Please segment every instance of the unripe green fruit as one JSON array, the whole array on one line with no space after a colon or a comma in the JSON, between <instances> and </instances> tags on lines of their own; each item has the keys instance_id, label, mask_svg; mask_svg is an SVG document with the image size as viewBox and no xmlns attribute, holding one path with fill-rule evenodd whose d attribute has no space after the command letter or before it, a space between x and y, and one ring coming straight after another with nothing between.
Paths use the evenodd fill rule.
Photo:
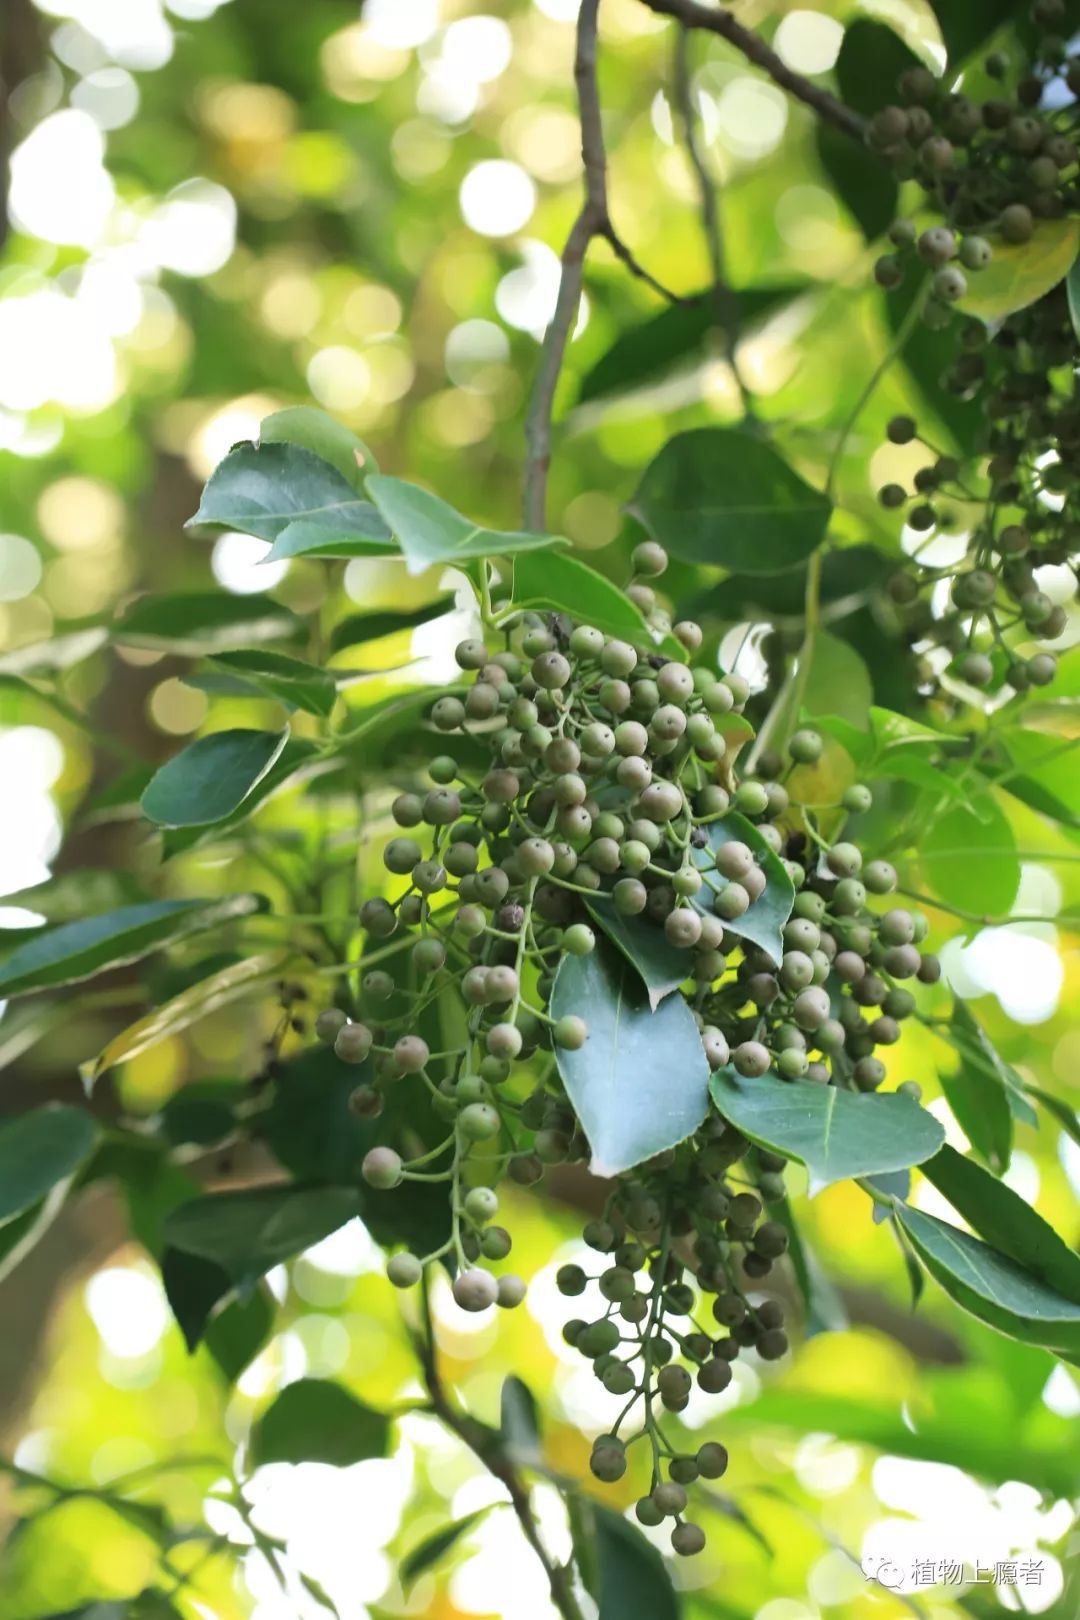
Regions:
<instances>
[{"instance_id":1,"label":"unripe green fruit","mask_svg":"<svg viewBox=\"0 0 1080 1620\"><path fill-rule=\"evenodd\" d=\"M420 846L413 838L397 837L388 842L383 854L383 861L388 870L396 874L407 874L422 858L423 853Z\"/></svg>"},{"instance_id":2,"label":"unripe green fruit","mask_svg":"<svg viewBox=\"0 0 1080 1620\"><path fill-rule=\"evenodd\" d=\"M407 1035L401 1037L394 1045L394 1056L397 1067L402 1073L416 1073L423 1069L429 1060L430 1052L427 1043L419 1036Z\"/></svg>"},{"instance_id":3,"label":"unripe green fruit","mask_svg":"<svg viewBox=\"0 0 1080 1620\"><path fill-rule=\"evenodd\" d=\"M345 1063L358 1064L364 1062L370 1053L374 1038L372 1032L364 1023L344 1023L339 1029L333 1043L335 1055Z\"/></svg>"},{"instance_id":4,"label":"unripe green fruit","mask_svg":"<svg viewBox=\"0 0 1080 1620\"><path fill-rule=\"evenodd\" d=\"M827 854L827 863L831 871L841 878L852 877L862 869L862 854L856 845L849 843L838 843Z\"/></svg>"},{"instance_id":5,"label":"unripe green fruit","mask_svg":"<svg viewBox=\"0 0 1080 1620\"><path fill-rule=\"evenodd\" d=\"M399 1155L392 1148L380 1146L371 1149L365 1156L361 1165L361 1174L364 1181L372 1187L381 1190L388 1190L396 1187L400 1184L403 1174L403 1163Z\"/></svg>"},{"instance_id":6,"label":"unripe green fruit","mask_svg":"<svg viewBox=\"0 0 1080 1620\"><path fill-rule=\"evenodd\" d=\"M623 680L613 678L605 681L601 687L598 695L601 706L613 714L623 714L630 706L632 699L631 687Z\"/></svg>"},{"instance_id":7,"label":"unripe green fruit","mask_svg":"<svg viewBox=\"0 0 1080 1620\"><path fill-rule=\"evenodd\" d=\"M590 1469L595 1477L606 1483L615 1483L625 1474L627 1466L625 1455L621 1449L613 1446L598 1446L594 1450L590 1458Z\"/></svg>"},{"instance_id":8,"label":"unripe green fruit","mask_svg":"<svg viewBox=\"0 0 1080 1620\"><path fill-rule=\"evenodd\" d=\"M431 718L438 729L447 731L459 728L466 718L466 709L458 697L444 696L436 701L431 712Z\"/></svg>"},{"instance_id":9,"label":"unripe green fruit","mask_svg":"<svg viewBox=\"0 0 1080 1620\"><path fill-rule=\"evenodd\" d=\"M609 1318L589 1324L578 1339L578 1347L583 1353L591 1358L613 1351L620 1341L620 1332L615 1322Z\"/></svg>"},{"instance_id":10,"label":"unripe green fruit","mask_svg":"<svg viewBox=\"0 0 1080 1620\"><path fill-rule=\"evenodd\" d=\"M811 1032L820 1029L830 1015L830 1006L828 994L819 987L812 987L803 991L797 996L793 1005L793 1017L800 1028Z\"/></svg>"},{"instance_id":11,"label":"unripe green fruit","mask_svg":"<svg viewBox=\"0 0 1080 1620\"><path fill-rule=\"evenodd\" d=\"M494 1025L488 1032L486 1038L486 1047L488 1052L497 1057L513 1059L520 1054L523 1043L521 1033L515 1025L504 1022Z\"/></svg>"},{"instance_id":12,"label":"unripe green fruit","mask_svg":"<svg viewBox=\"0 0 1080 1620\"><path fill-rule=\"evenodd\" d=\"M623 678L631 674L638 662L636 650L628 643L613 638L606 643L600 655L600 664L605 673L616 678Z\"/></svg>"},{"instance_id":13,"label":"unripe green fruit","mask_svg":"<svg viewBox=\"0 0 1080 1620\"><path fill-rule=\"evenodd\" d=\"M560 1267L556 1274L556 1285L560 1293L565 1296L570 1297L581 1295L585 1290L588 1280L586 1273L580 1266L573 1264L568 1264Z\"/></svg>"},{"instance_id":14,"label":"unripe green fruit","mask_svg":"<svg viewBox=\"0 0 1080 1620\"><path fill-rule=\"evenodd\" d=\"M816 763L820 758L823 751L823 740L819 734L811 730L803 729L794 733L788 745L789 754L796 763L806 765Z\"/></svg>"},{"instance_id":15,"label":"unripe green fruit","mask_svg":"<svg viewBox=\"0 0 1080 1620\"><path fill-rule=\"evenodd\" d=\"M582 731L580 737L580 745L584 753L596 759L605 758L615 750L615 738L613 730L601 722L591 722Z\"/></svg>"},{"instance_id":16,"label":"unripe green fruit","mask_svg":"<svg viewBox=\"0 0 1080 1620\"><path fill-rule=\"evenodd\" d=\"M668 943L678 948L687 949L695 945L700 938L702 925L700 915L688 906L671 911L664 921L664 932Z\"/></svg>"},{"instance_id":17,"label":"unripe green fruit","mask_svg":"<svg viewBox=\"0 0 1080 1620\"><path fill-rule=\"evenodd\" d=\"M511 1234L504 1228L500 1226L489 1226L482 1234L480 1240L480 1250L486 1259L497 1261L504 1259L510 1253L512 1246Z\"/></svg>"},{"instance_id":18,"label":"unripe green fruit","mask_svg":"<svg viewBox=\"0 0 1080 1620\"><path fill-rule=\"evenodd\" d=\"M461 813L461 803L460 796L453 788L442 786L429 791L424 800L424 820L431 826L450 826ZM434 761L432 769L439 763Z\"/></svg>"},{"instance_id":19,"label":"unripe green fruit","mask_svg":"<svg viewBox=\"0 0 1080 1620\"><path fill-rule=\"evenodd\" d=\"M735 808L744 815L754 817L764 814L768 808L769 802L768 792L764 784L756 781L743 781L737 789L734 798Z\"/></svg>"},{"instance_id":20,"label":"unripe green fruit","mask_svg":"<svg viewBox=\"0 0 1080 1620\"><path fill-rule=\"evenodd\" d=\"M724 1446L716 1442L707 1442L699 1448L696 1458L700 1473L703 1478L714 1480L723 1476L728 1466L728 1453Z\"/></svg>"},{"instance_id":21,"label":"unripe green fruit","mask_svg":"<svg viewBox=\"0 0 1080 1620\"><path fill-rule=\"evenodd\" d=\"M346 1023L346 1015L339 1008L329 1007L320 1012L315 1023L315 1034L320 1041L327 1045L334 1045L337 1036Z\"/></svg>"},{"instance_id":22,"label":"unripe green fruit","mask_svg":"<svg viewBox=\"0 0 1080 1620\"><path fill-rule=\"evenodd\" d=\"M809 1061L804 1051L789 1047L779 1053L776 1062L777 1069L784 1080L798 1080L805 1076L809 1065Z\"/></svg>"},{"instance_id":23,"label":"unripe green fruit","mask_svg":"<svg viewBox=\"0 0 1080 1620\"><path fill-rule=\"evenodd\" d=\"M558 1046L567 1050L578 1050L583 1047L588 1036L588 1028L585 1020L575 1015L565 1015L556 1021L553 1030L553 1037Z\"/></svg>"},{"instance_id":24,"label":"unripe green fruit","mask_svg":"<svg viewBox=\"0 0 1080 1620\"><path fill-rule=\"evenodd\" d=\"M483 1141L492 1139L498 1135L501 1125L499 1113L495 1108L488 1104L477 1102L464 1107L458 1117L458 1128L462 1136L471 1141Z\"/></svg>"},{"instance_id":25,"label":"unripe green fruit","mask_svg":"<svg viewBox=\"0 0 1080 1620\"><path fill-rule=\"evenodd\" d=\"M741 883L732 881L728 883L722 892L716 896L713 903L716 914L726 921L733 921L745 914L752 902L747 889Z\"/></svg>"},{"instance_id":26,"label":"unripe green fruit","mask_svg":"<svg viewBox=\"0 0 1080 1620\"><path fill-rule=\"evenodd\" d=\"M366 900L360 908L359 915L360 925L375 938L388 938L397 929L397 918L391 906L383 898Z\"/></svg>"},{"instance_id":27,"label":"unripe green fruit","mask_svg":"<svg viewBox=\"0 0 1080 1620\"><path fill-rule=\"evenodd\" d=\"M546 691L558 690L565 686L571 675L571 667L567 659L556 650L541 652L533 661L531 667L531 675L537 686Z\"/></svg>"},{"instance_id":28,"label":"unripe green fruit","mask_svg":"<svg viewBox=\"0 0 1080 1620\"><path fill-rule=\"evenodd\" d=\"M851 813L860 814L867 812L873 805L873 795L871 790L867 785L860 783L853 783L846 788L842 796L842 806Z\"/></svg>"},{"instance_id":29,"label":"unripe green fruit","mask_svg":"<svg viewBox=\"0 0 1080 1620\"><path fill-rule=\"evenodd\" d=\"M495 1303L498 1295L498 1286L495 1279L486 1270L474 1269L461 1272L454 1280L452 1287L453 1297L461 1308L471 1313L478 1313L487 1309Z\"/></svg>"},{"instance_id":30,"label":"unripe green fruit","mask_svg":"<svg viewBox=\"0 0 1080 1620\"><path fill-rule=\"evenodd\" d=\"M554 866L555 854L553 847L545 838L532 837L524 840L517 848L517 859L523 873L529 877L549 874Z\"/></svg>"},{"instance_id":31,"label":"unripe green fruit","mask_svg":"<svg viewBox=\"0 0 1080 1620\"><path fill-rule=\"evenodd\" d=\"M687 1494L685 1489L675 1481L658 1482L651 1493L651 1500L655 1509L664 1517L674 1516L683 1512L687 1504Z\"/></svg>"},{"instance_id":32,"label":"unripe green fruit","mask_svg":"<svg viewBox=\"0 0 1080 1620\"><path fill-rule=\"evenodd\" d=\"M624 1362L616 1361L605 1370L601 1381L608 1392L615 1395L625 1395L635 1388L636 1383L634 1374L631 1368Z\"/></svg>"},{"instance_id":33,"label":"unripe green fruit","mask_svg":"<svg viewBox=\"0 0 1080 1620\"><path fill-rule=\"evenodd\" d=\"M500 1309L515 1309L523 1303L527 1292L527 1286L523 1278L515 1274L505 1274L497 1280L497 1290L496 1303Z\"/></svg>"},{"instance_id":34,"label":"unripe green fruit","mask_svg":"<svg viewBox=\"0 0 1080 1620\"><path fill-rule=\"evenodd\" d=\"M394 982L390 975L381 969L374 969L364 975L361 982L363 991L366 997L375 1000L386 1000L394 993Z\"/></svg>"},{"instance_id":35,"label":"unripe green fruit","mask_svg":"<svg viewBox=\"0 0 1080 1620\"><path fill-rule=\"evenodd\" d=\"M422 1279L422 1266L416 1256L407 1252L401 1252L391 1257L387 1263L386 1272L387 1278L394 1287L401 1289L412 1288Z\"/></svg>"},{"instance_id":36,"label":"unripe green fruit","mask_svg":"<svg viewBox=\"0 0 1080 1620\"><path fill-rule=\"evenodd\" d=\"M770 1064L770 1055L768 1049L760 1041L746 1041L739 1044L733 1051L732 1060L737 1072L747 1077L760 1077L768 1071Z\"/></svg>"},{"instance_id":37,"label":"unripe green fruit","mask_svg":"<svg viewBox=\"0 0 1080 1620\"><path fill-rule=\"evenodd\" d=\"M446 871L440 862L434 860L418 862L412 869L412 880L415 887L424 895L438 893L446 884Z\"/></svg>"},{"instance_id":38,"label":"unripe green fruit","mask_svg":"<svg viewBox=\"0 0 1080 1620\"><path fill-rule=\"evenodd\" d=\"M581 625L574 627L569 639L569 645L571 652L578 656L598 656L604 647L604 637L602 632L592 626Z\"/></svg>"},{"instance_id":39,"label":"unripe green fruit","mask_svg":"<svg viewBox=\"0 0 1080 1620\"><path fill-rule=\"evenodd\" d=\"M667 569L669 559L666 550L655 541L645 541L638 544L631 553L631 563L636 573L651 577L658 577Z\"/></svg>"}]
</instances>

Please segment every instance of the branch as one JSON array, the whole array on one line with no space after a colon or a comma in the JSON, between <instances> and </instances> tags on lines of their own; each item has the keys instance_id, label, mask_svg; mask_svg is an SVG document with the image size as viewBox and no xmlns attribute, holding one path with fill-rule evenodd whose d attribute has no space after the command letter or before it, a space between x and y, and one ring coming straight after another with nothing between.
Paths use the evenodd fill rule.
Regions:
<instances>
[{"instance_id":1,"label":"branch","mask_svg":"<svg viewBox=\"0 0 1080 1620\"><path fill-rule=\"evenodd\" d=\"M546 498L554 398L581 297L586 252L593 238L604 238L622 264L664 298L674 303L693 302L670 291L646 270L615 230L609 212L605 147L597 81L598 0L581 0L577 26L574 74L579 108L585 198L562 251L560 280L554 313L544 336L540 363L525 422L526 454L524 485L524 516L527 527L538 531L545 528Z\"/></svg>"},{"instance_id":2,"label":"branch","mask_svg":"<svg viewBox=\"0 0 1080 1620\"><path fill-rule=\"evenodd\" d=\"M737 48L748 60L761 69L779 86L812 108L827 122L862 143L865 137L865 124L861 117L828 92L786 65L780 56L758 35L737 21L730 12L701 4L698 0L641 0L654 13L673 18L688 28L697 28L719 35Z\"/></svg>"},{"instance_id":3,"label":"branch","mask_svg":"<svg viewBox=\"0 0 1080 1620\"><path fill-rule=\"evenodd\" d=\"M474 1453L477 1458L506 1489L524 1535L540 1562L547 1577L552 1603L563 1620L585 1620L573 1588L571 1569L553 1560L542 1543L530 1505L528 1490L514 1465L500 1445L498 1435L460 1409L447 1393L439 1372L434 1332L431 1317L428 1284L426 1274L422 1284L423 1331L414 1337L433 1414Z\"/></svg>"},{"instance_id":4,"label":"branch","mask_svg":"<svg viewBox=\"0 0 1080 1620\"><path fill-rule=\"evenodd\" d=\"M725 355L737 384L745 418L752 420L754 413L751 397L737 363L738 315L737 298L727 278L724 255L723 234L716 191L697 137L690 68L690 32L684 25L677 29L673 61L673 100L682 123L684 142L697 184L704 232L709 253L713 281L712 294L724 340Z\"/></svg>"}]
</instances>

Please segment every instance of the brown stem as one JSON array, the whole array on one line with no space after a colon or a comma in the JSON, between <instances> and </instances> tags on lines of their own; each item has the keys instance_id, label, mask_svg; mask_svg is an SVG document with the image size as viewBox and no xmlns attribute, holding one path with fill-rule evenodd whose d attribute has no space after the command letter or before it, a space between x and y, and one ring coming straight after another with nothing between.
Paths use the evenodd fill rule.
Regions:
<instances>
[{"instance_id":1,"label":"brown stem","mask_svg":"<svg viewBox=\"0 0 1080 1620\"><path fill-rule=\"evenodd\" d=\"M670 291L645 269L617 232L610 217L607 189L606 155L597 79L597 47L599 0L582 0L577 25L574 73L579 109L585 196L561 254L561 271L555 310L542 342L541 358L525 421L526 453L524 484L524 520L529 529L544 530L546 519L546 488L550 462L552 418L555 394L581 298L585 257L592 239L605 239L620 262L664 298L676 303L691 302Z\"/></svg>"},{"instance_id":2,"label":"brown stem","mask_svg":"<svg viewBox=\"0 0 1080 1620\"><path fill-rule=\"evenodd\" d=\"M427 1277L422 1282L423 1331L416 1336L416 1346L432 1411L474 1454L487 1469L506 1489L523 1533L541 1564L547 1577L552 1603L564 1620L584 1620L584 1615L573 1589L572 1567L556 1563L543 1545L530 1505L528 1489L510 1458L505 1453L495 1432L471 1417L452 1400L441 1379L431 1315Z\"/></svg>"},{"instance_id":3,"label":"brown stem","mask_svg":"<svg viewBox=\"0 0 1080 1620\"><path fill-rule=\"evenodd\" d=\"M688 28L697 28L719 35L737 48L748 60L761 69L780 87L815 110L823 119L861 143L865 137L865 124L861 117L824 89L788 67L777 53L760 36L737 21L729 11L702 4L697 0L641 0L654 13L673 18Z\"/></svg>"}]
</instances>

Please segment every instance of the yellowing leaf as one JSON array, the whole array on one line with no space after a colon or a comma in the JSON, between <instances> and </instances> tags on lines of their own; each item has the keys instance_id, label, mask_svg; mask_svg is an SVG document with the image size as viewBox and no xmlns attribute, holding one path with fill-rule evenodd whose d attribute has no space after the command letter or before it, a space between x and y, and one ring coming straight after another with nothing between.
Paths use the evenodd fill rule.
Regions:
<instances>
[{"instance_id":1,"label":"yellowing leaf","mask_svg":"<svg viewBox=\"0 0 1080 1620\"><path fill-rule=\"evenodd\" d=\"M1080 251L1080 218L1040 221L1029 243L1013 245L995 241L992 262L985 270L968 274L968 292L958 305L963 312L989 323L999 321L1015 311L1026 308L1059 284L1071 269Z\"/></svg>"}]
</instances>

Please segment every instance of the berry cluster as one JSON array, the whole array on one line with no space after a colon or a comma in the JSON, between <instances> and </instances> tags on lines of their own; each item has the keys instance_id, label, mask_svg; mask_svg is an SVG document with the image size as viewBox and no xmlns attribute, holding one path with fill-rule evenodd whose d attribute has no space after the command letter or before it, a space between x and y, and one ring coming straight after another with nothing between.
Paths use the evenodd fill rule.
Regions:
<instances>
[{"instance_id":1,"label":"berry cluster","mask_svg":"<svg viewBox=\"0 0 1080 1620\"><path fill-rule=\"evenodd\" d=\"M411 1157L394 1145L373 1147L362 1164L365 1181L385 1191L412 1181L446 1182L452 1216L451 1236L434 1254L396 1253L388 1263L391 1282L409 1288L433 1259L449 1261L456 1301L468 1311L520 1304L526 1287L517 1275L488 1270L511 1253L494 1185L503 1173L527 1187L553 1165L587 1159L589 1146L560 1077L560 1057L588 1044L587 1018L548 1010L560 960L607 947L590 901L656 932L679 965L710 1069L875 1090L886 1074L874 1051L894 1043L916 1004L909 981L934 982L939 964L921 950L926 920L902 908L874 909L898 881L887 862L865 860L854 842L825 838L817 811L793 802L789 773L821 756L822 738L805 728L738 782L734 762L749 729L737 716L748 696L745 682L659 651L644 631L639 646L554 614L546 619L509 608L498 623L505 645L495 653L480 639L461 643L456 662L473 680L434 702L432 722L461 745L430 763L431 786L395 797L390 811L398 829L383 851L390 896L367 899L359 916L367 935L357 1004L324 1009L315 1029L345 1063L361 1066L351 1104L366 1119L380 1115L388 1091L407 1079L424 1088L448 1132L442 1144ZM717 1394L731 1381L731 1361L747 1346L771 1360L787 1349L778 1302L749 1296L788 1246L787 1226L764 1207L784 1199L783 1157L757 1148L715 1113L693 1137L613 1181L604 1217L587 1228L586 1242L610 1262L597 1278L601 1312L565 1328L608 1392L628 1398L620 1419L593 1450L597 1477L619 1478L633 1440L647 1436L653 1449L652 1492L637 1509L643 1523L673 1515L675 1550L698 1552L703 1535L681 1519L688 1482L721 1474L727 1454L712 1442L689 1458L668 1445L658 1415L684 1409L693 1384ZM746 938L743 921L772 884L786 900L778 961ZM419 1031L421 1013L449 994L460 1012L444 1050L432 1050ZM869 807L870 789L855 783L832 810L834 824ZM633 554L639 575L663 572L665 552L648 542ZM702 631L689 621L674 625L671 650L696 651ZM562 1293L578 1296L590 1283L579 1266L559 1271ZM664 624L652 586L630 585L637 606ZM693 1319L704 1295L711 1298L708 1328ZM633 1410L644 1416L635 1434L619 1436Z\"/></svg>"},{"instance_id":2,"label":"berry cluster","mask_svg":"<svg viewBox=\"0 0 1080 1620\"><path fill-rule=\"evenodd\" d=\"M995 242L1026 243L1041 221L1074 213L1080 205L1076 102L1042 104L1047 82L1060 75L1073 96L1080 95L1080 58L1070 60L1055 30L1064 18L1063 0L1038 0L1031 13L1042 34L1032 68L1015 84L1011 100L994 95L981 104L945 90L925 69L910 70L898 81L902 104L883 108L872 121L871 141L904 175L917 178L943 222L919 231L910 219L898 219L889 230L894 250L877 260L876 279L886 289L896 288L917 265L924 278L914 308L934 329L955 323L956 349L940 380L945 391L981 412L966 458L940 452L909 416L894 417L887 432L893 444L923 443L929 455L908 486L889 481L878 492L884 508L902 513L912 539L913 561L892 578L888 591L910 641L925 654L925 690L936 693L945 674L969 688L1025 690L1052 682L1057 662L1051 647L1067 628L1061 586L1075 587L1080 557L1080 528L1068 510L1080 471L1080 404L1075 377L1080 348L1063 285L993 326L959 314L953 307L968 292L968 278L993 262ZM968 537L963 561L942 568L920 560L926 544L951 529ZM1064 566L1074 574L1048 595L1040 567ZM990 78L1004 79L1009 65L996 54L984 63Z\"/></svg>"}]
</instances>

